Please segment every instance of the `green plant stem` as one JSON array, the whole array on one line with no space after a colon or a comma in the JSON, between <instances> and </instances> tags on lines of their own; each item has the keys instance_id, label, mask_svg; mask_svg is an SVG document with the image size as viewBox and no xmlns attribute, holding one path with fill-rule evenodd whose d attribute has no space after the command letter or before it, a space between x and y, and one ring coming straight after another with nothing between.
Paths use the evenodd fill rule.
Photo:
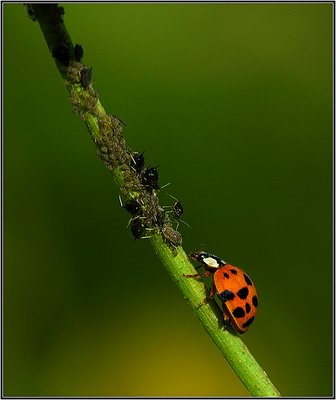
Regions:
<instances>
[{"instance_id":1,"label":"green plant stem","mask_svg":"<svg viewBox=\"0 0 336 400\"><path fill-rule=\"evenodd\" d=\"M206 291L203 283L196 280L184 277L185 274L194 274L196 271L181 246L175 248L166 243L159 229L156 229L150 240L154 250L192 308L195 314L216 345L251 395L267 397L278 397L280 394L244 344L237 333L229 326L223 327L223 315L213 299L206 304L202 304L206 296ZM71 102L87 127L100 155L105 153L104 147L110 144L109 140L118 137L117 149L124 146L118 129L118 125L105 111L93 89L85 90L78 82L78 77L74 80L69 79L69 71L74 74L78 73L76 65L71 71L56 62L57 67L63 78L65 79ZM66 43L69 48L73 48L72 42L63 22L62 13L56 5L36 5L32 6L50 51L60 43ZM105 163L113 174L117 185L122 188L128 178L124 171L122 163L113 165L109 161ZM127 193L130 197L135 196L136 191L130 189ZM121 157L125 164L129 161L126 153L122 153L124 158ZM107 130L114 132L112 136L105 140ZM114 135L116 130L118 135Z\"/></svg>"}]
</instances>

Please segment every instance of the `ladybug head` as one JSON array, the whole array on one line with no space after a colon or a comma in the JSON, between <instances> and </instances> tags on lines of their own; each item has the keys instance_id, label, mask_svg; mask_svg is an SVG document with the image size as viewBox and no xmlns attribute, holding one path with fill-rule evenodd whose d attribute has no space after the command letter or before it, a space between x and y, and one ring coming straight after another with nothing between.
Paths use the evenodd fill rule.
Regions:
<instances>
[{"instance_id":1,"label":"ladybug head","mask_svg":"<svg viewBox=\"0 0 336 400\"><path fill-rule=\"evenodd\" d=\"M203 259L207 257L208 255L209 254L203 251L199 251L197 250L189 254L191 259L192 259L196 261L203 262Z\"/></svg>"},{"instance_id":2,"label":"ladybug head","mask_svg":"<svg viewBox=\"0 0 336 400\"><path fill-rule=\"evenodd\" d=\"M217 269L222 266L226 264L226 262L218 257L209 253L202 251L196 251L190 254L190 259L201 262L206 269L213 270Z\"/></svg>"}]
</instances>

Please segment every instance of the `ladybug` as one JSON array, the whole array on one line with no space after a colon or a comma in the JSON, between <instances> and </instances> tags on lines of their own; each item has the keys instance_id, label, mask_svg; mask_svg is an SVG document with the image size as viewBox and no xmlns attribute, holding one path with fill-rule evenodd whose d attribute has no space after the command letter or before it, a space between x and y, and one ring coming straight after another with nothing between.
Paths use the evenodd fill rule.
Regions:
<instances>
[{"instance_id":1,"label":"ladybug","mask_svg":"<svg viewBox=\"0 0 336 400\"><path fill-rule=\"evenodd\" d=\"M191 259L201 262L206 271L204 274L184 275L188 277L198 278L202 276L208 276L213 275L213 286L209 294L212 298L215 292L223 306L224 321L230 321L235 330L241 334L246 332L256 316L258 307L258 296L255 286L249 276L241 269L226 262L217 256L201 251L197 251L189 255Z\"/></svg>"}]
</instances>

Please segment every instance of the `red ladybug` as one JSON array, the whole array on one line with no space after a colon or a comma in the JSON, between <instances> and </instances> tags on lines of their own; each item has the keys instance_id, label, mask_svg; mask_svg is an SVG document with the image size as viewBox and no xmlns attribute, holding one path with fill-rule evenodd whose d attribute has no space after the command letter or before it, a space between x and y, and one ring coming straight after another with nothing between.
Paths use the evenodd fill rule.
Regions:
<instances>
[{"instance_id":1,"label":"red ladybug","mask_svg":"<svg viewBox=\"0 0 336 400\"><path fill-rule=\"evenodd\" d=\"M241 334L245 332L256 317L258 306L258 297L255 286L250 278L244 271L237 267L227 263L217 256L201 251L196 251L189 256L193 259L200 262L206 271L204 274L186 275L184 276L198 278L204 276L209 276L213 273L213 286L210 292L210 297L216 294L222 303L224 318L225 321L230 321L236 331Z\"/></svg>"}]
</instances>

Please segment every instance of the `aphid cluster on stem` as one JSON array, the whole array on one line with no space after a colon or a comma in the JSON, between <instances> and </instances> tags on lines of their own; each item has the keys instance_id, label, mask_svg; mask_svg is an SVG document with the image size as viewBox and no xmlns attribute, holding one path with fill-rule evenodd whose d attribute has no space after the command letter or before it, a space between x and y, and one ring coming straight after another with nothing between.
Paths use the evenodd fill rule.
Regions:
<instances>
[{"instance_id":1,"label":"aphid cluster on stem","mask_svg":"<svg viewBox=\"0 0 336 400\"><path fill-rule=\"evenodd\" d=\"M229 321L235 330L241 334L246 332L256 316L259 302L255 285L247 274L241 269L228 263L219 257L203 251L196 251L190 254L190 258L201 263L206 271L202 274L183 275L188 278L195 278L206 277L212 275L213 284L208 297L212 297L216 294L222 305L223 311L224 321Z\"/></svg>"},{"instance_id":2,"label":"aphid cluster on stem","mask_svg":"<svg viewBox=\"0 0 336 400\"><path fill-rule=\"evenodd\" d=\"M123 205L120 196L120 202L122 206L131 216L129 223L131 231L135 239L146 238L150 236L145 236L146 230L152 230L152 224L151 219L147 217L144 209L138 200L132 199L126 201Z\"/></svg>"},{"instance_id":3,"label":"aphid cluster on stem","mask_svg":"<svg viewBox=\"0 0 336 400\"><path fill-rule=\"evenodd\" d=\"M137 191L137 197L133 197L129 199L122 205L124 209L130 213L132 217L130 227L131 225L131 231L135 239L139 239L145 237L145 230L154 228L155 213L158 206L158 200L155 194L152 195L146 191L143 182L143 176L145 164L144 153L132 152L130 156L129 168L125 172L125 184L122 192L127 198L129 191Z\"/></svg>"},{"instance_id":4,"label":"aphid cluster on stem","mask_svg":"<svg viewBox=\"0 0 336 400\"><path fill-rule=\"evenodd\" d=\"M132 154L132 159L131 166L138 175L140 179L142 184L146 189L147 191L152 192L159 189L159 185L158 182L159 178L158 169L157 171L158 166L154 167L149 166L145 169L145 165L144 152L140 153L136 152Z\"/></svg>"},{"instance_id":5,"label":"aphid cluster on stem","mask_svg":"<svg viewBox=\"0 0 336 400\"><path fill-rule=\"evenodd\" d=\"M98 94L92 87L92 69L82 64L82 60L84 53L83 47L78 43L73 46L67 35L61 34L56 40L48 43L58 68L65 80L66 85L69 91L73 109L86 124L97 149L97 153L104 163L108 170L113 171L120 186L120 191L125 200L124 209L131 214L130 229L135 239L144 238L150 232L161 233L167 243L175 247L182 243L182 235L172 227L166 212L160 207L158 202L159 178L158 166L145 165L144 152L133 152L128 148L122 135L122 124L127 125L114 115L107 115L100 104ZM55 24L62 24L61 16L64 11L55 5L51 5L55 18ZM173 208L174 219L178 219L184 210L180 203L176 203ZM28 9L32 16L36 6ZM35 9L39 11L39 5Z\"/></svg>"},{"instance_id":6,"label":"aphid cluster on stem","mask_svg":"<svg viewBox=\"0 0 336 400\"><path fill-rule=\"evenodd\" d=\"M175 247L181 245L182 241L182 235L171 227L168 215L158 204L157 190L159 189L159 175L157 170L158 166L154 167L151 166L145 167L145 163L144 152L132 152L130 165L134 184L134 174L141 186L137 188L138 196L127 200L122 207L132 215L131 224L131 231L135 239L147 237L146 231L155 231L160 232L164 238L171 246ZM123 194L127 196L127 192Z\"/></svg>"}]
</instances>

